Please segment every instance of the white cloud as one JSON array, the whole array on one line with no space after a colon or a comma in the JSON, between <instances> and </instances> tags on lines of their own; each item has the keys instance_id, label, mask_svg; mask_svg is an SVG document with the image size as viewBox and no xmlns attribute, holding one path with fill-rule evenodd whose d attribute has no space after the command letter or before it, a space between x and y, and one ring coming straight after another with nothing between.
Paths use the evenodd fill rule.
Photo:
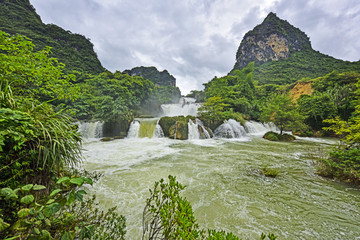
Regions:
<instances>
[{"instance_id":1,"label":"white cloud","mask_svg":"<svg viewBox=\"0 0 360 240\"><path fill-rule=\"evenodd\" d=\"M166 69L177 78L177 83L184 95L193 89L202 89L202 84L212 79L215 75L220 76L226 75L234 65L236 52L244 34L262 22L268 13L272 11L282 18L304 31L311 39L314 49L344 60L359 60L360 52L360 29L357 25L360 21L360 2L356 0L307 0L303 1L293 0L240 0L185 0L181 1L169 0L64 0L30 0L45 23L54 23L66 29L76 33L81 33L92 40L100 60L106 68L112 71L123 70L138 66L156 66L159 70Z\"/></svg>"}]
</instances>

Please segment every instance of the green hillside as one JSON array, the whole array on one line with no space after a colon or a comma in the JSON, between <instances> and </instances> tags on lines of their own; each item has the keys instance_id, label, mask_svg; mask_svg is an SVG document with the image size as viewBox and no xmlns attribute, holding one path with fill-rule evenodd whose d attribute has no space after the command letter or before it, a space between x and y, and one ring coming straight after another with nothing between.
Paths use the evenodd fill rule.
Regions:
<instances>
[{"instance_id":1,"label":"green hillside","mask_svg":"<svg viewBox=\"0 0 360 240\"><path fill-rule=\"evenodd\" d=\"M176 85L176 80L174 76L170 75L168 71L166 70L165 70L161 72L155 67L146 67L142 66L140 67L136 67L130 70L126 70L122 73L126 73L132 76L140 76L151 81L152 82L160 86L171 86L175 87Z\"/></svg>"},{"instance_id":2,"label":"green hillside","mask_svg":"<svg viewBox=\"0 0 360 240\"><path fill-rule=\"evenodd\" d=\"M347 72L351 71L360 72L360 61L352 62L340 60L313 50L304 51L298 52L286 59L282 59L278 61L272 61L261 64L256 64L254 71L254 80L258 81L261 84L287 84L295 82L304 78L316 78L327 74L335 70L339 72Z\"/></svg>"},{"instance_id":3,"label":"green hillside","mask_svg":"<svg viewBox=\"0 0 360 240\"><path fill-rule=\"evenodd\" d=\"M46 45L52 47L52 57L54 57L66 65L65 70L78 70L96 74L103 72L104 70L94 51L93 46L89 39L79 34L74 34L55 25L51 24L44 24L32 5L30 4L29 0L0 0L0 30L1 30L10 34L20 34L30 38L35 45L37 50L43 49Z\"/></svg>"}]
</instances>

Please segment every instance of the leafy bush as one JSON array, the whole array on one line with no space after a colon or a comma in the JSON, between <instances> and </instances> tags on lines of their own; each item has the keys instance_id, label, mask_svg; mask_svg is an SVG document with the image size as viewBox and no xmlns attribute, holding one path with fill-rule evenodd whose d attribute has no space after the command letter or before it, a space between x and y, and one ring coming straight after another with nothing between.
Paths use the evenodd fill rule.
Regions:
<instances>
[{"instance_id":1,"label":"leafy bush","mask_svg":"<svg viewBox=\"0 0 360 240\"><path fill-rule=\"evenodd\" d=\"M124 239L125 232L125 218L115 212L115 208L111 208L105 213L94 206L93 207L95 198L84 200L85 191L80 188L83 184L92 184L92 179L84 177L62 177L56 183L56 188L49 194L45 194L40 190L45 190L46 186L40 185L28 184L16 189L6 188L2 188L0 192L0 199L1 215L3 216L0 220L1 238L12 237L15 239L74 239L75 237L81 239Z\"/></svg>"},{"instance_id":2,"label":"leafy bush","mask_svg":"<svg viewBox=\"0 0 360 240\"><path fill-rule=\"evenodd\" d=\"M232 233L228 233L224 231L218 231L210 229L206 230L200 228L196 221L190 202L185 198L180 196L181 191L186 187L176 181L175 177L168 175L168 184L162 179L154 184L154 190L150 189L150 197L147 199L143 214L143 233L142 240L149 239L155 240L158 239L182 239L186 240L191 239L198 239L219 240L223 239L234 240L239 240L239 238ZM274 234L270 234L266 235L262 234L260 239L264 240L266 238L273 240L277 238Z\"/></svg>"}]
</instances>

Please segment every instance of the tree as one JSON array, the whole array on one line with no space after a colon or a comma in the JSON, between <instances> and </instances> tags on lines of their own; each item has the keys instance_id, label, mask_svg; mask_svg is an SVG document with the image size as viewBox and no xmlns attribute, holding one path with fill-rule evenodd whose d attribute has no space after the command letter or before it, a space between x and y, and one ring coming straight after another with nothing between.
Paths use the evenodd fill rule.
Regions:
<instances>
[{"instance_id":1,"label":"tree","mask_svg":"<svg viewBox=\"0 0 360 240\"><path fill-rule=\"evenodd\" d=\"M356 105L354 116L347 121L345 121L337 117L333 119L328 119L323 122L325 122L332 125L323 129L334 132L337 136L341 137L340 144L331 151L329 157L317 159L317 169L319 174L327 177L336 178L345 181L359 184L360 182L360 108L360 78L357 84L358 90L356 91L357 97L357 107Z\"/></svg>"},{"instance_id":2,"label":"tree","mask_svg":"<svg viewBox=\"0 0 360 240\"><path fill-rule=\"evenodd\" d=\"M264 122L273 122L277 126L278 126L280 130L280 134L282 134L284 130L293 128L297 128L303 125L303 121L304 117L299 113L296 107L295 103L293 103L288 95L276 94L272 94L266 104L262 108L262 113L260 119Z\"/></svg>"},{"instance_id":3,"label":"tree","mask_svg":"<svg viewBox=\"0 0 360 240\"><path fill-rule=\"evenodd\" d=\"M218 125L221 124L224 119L223 117L223 113L229 105L225 103L224 99L221 97L217 96L215 97L211 97L207 99L205 103L199 108L199 113L198 111L199 116L204 122L206 125L213 129Z\"/></svg>"},{"instance_id":4,"label":"tree","mask_svg":"<svg viewBox=\"0 0 360 240\"><path fill-rule=\"evenodd\" d=\"M321 93L317 92L312 95L302 95L298 100L299 107L299 111L305 116L305 123L312 127L312 128L316 130L320 130L324 127L323 120L331 118L335 116L337 112L337 109L334 102L331 97L328 93Z\"/></svg>"}]
</instances>

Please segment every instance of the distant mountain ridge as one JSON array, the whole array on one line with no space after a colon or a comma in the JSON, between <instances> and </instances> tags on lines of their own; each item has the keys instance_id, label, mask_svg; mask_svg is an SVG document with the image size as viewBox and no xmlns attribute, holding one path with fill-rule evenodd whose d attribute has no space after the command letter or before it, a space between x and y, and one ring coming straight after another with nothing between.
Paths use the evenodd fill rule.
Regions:
<instances>
[{"instance_id":1,"label":"distant mountain ridge","mask_svg":"<svg viewBox=\"0 0 360 240\"><path fill-rule=\"evenodd\" d=\"M10 34L20 34L30 38L35 45L36 50L42 49L46 46L52 47L52 52L51 56L56 58L61 62L65 64L65 70L77 70L95 74L101 73L105 70L98 58L89 39L79 34L74 34L61 28L53 24L44 24L32 5L28 0L0 0L0 30Z\"/></svg>"},{"instance_id":2,"label":"distant mountain ridge","mask_svg":"<svg viewBox=\"0 0 360 240\"><path fill-rule=\"evenodd\" d=\"M309 37L303 32L286 21L277 17L276 14L271 12L267 16L262 23L246 34L241 42L236 54L236 62L232 71L246 67L251 62L255 61L254 79L261 84L266 84L270 83L279 84L286 84L294 82L303 78L313 78L322 76L334 70L341 72L348 71L353 71L360 72L360 61L356 62L350 62L337 59L326 55L312 49Z\"/></svg>"},{"instance_id":3,"label":"distant mountain ridge","mask_svg":"<svg viewBox=\"0 0 360 240\"><path fill-rule=\"evenodd\" d=\"M131 76L140 76L151 81L152 82L156 85L161 86L171 86L176 87L176 78L170 74L167 70L164 70L160 72L156 67L148 67L140 66L142 67L137 67L130 69L132 70L126 70L122 73L126 73Z\"/></svg>"}]
</instances>

